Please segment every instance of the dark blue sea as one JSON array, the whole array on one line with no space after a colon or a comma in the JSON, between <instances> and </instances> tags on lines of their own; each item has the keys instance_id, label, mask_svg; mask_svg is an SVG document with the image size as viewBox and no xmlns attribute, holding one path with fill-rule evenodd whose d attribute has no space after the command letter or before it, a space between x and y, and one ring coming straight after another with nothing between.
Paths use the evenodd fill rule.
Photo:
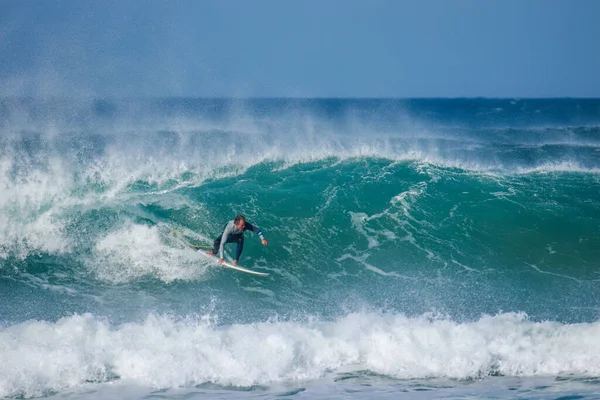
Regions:
<instances>
[{"instance_id":1,"label":"dark blue sea","mask_svg":"<svg viewBox=\"0 0 600 400\"><path fill-rule=\"evenodd\" d=\"M0 100L0 398L129 399L347 399L470 399L475 398L600 399L600 99L196 99L190 98L120 99L4 98ZM269 244L264 248L255 234L247 232L240 264L270 276L255 276L218 266L188 247L188 243L209 247L228 221L240 214L262 229ZM235 245L226 245L229 259L234 255Z\"/></svg>"}]
</instances>

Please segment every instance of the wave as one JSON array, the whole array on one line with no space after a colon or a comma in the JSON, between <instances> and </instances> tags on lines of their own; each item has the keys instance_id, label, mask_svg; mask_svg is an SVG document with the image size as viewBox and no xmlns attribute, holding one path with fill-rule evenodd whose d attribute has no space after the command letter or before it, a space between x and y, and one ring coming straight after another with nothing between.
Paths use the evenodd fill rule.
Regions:
<instances>
[{"instance_id":1,"label":"wave","mask_svg":"<svg viewBox=\"0 0 600 400\"><path fill-rule=\"evenodd\" d=\"M16 311L8 310L6 321L23 322L30 315L48 320L76 312L103 316L130 313L113 311L142 291L159 314L172 305L176 315L186 314L195 307L189 299L217 297L225 302L238 295L247 308L228 303L234 316L251 320L273 313L292 315L299 310L316 315L339 315L338 304L348 300L412 316L434 309L456 318L472 318L500 311L525 311L536 318L568 322L593 321L597 316L597 278L598 218L599 156L594 132L580 127L594 122L593 115L585 121L562 121L562 126L578 126L573 145L568 144L569 128L540 128L543 124L516 124L508 134L496 125L470 121L464 112L458 119L458 128L448 128L454 121L451 111L445 119L410 118L410 108L392 106L380 115L381 103L362 111L326 102L297 110L284 106L248 112L209 102L175 102L153 108L92 103L59 115L53 128L52 113L32 111L18 123L20 113L10 111L0 134L0 272L3 286L26 297L29 289L58 308L49 316L41 312L22 313L18 295L8 302ZM209 245L228 219L241 212L266 231L272 245L261 249L249 238L243 257L244 266L269 270L271 278L260 281L215 271L170 236L173 229L181 229L191 241ZM99 305L69 308L89 292ZM74 298L66 308L63 297L47 295L48 288ZM187 291L189 298L167 295L166 287ZM132 315L148 313L141 305ZM113 302L100 292L110 289Z\"/></svg>"},{"instance_id":2,"label":"wave","mask_svg":"<svg viewBox=\"0 0 600 400\"><path fill-rule=\"evenodd\" d=\"M274 383L315 379L340 372L368 370L374 373L401 379L446 377L454 379L477 379L492 375L519 376L568 376L600 377L600 348L596 339L600 333L600 323L562 324L554 322L531 322L525 314L508 313L483 317L471 323L458 323L446 318L425 315L411 318L402 315L362 312L350 314L329 323L311 318L304 321L272 321L222 326L212 315L178 318L161 315L150 315L143 321L111 326L105 321L89 314L66 317L54 323L31 321L0 329L0 373L0 396L32 397L98 382L123 381L156 388L187 387L209 382L225 386L247 387Z\"/></svg>"},{"instance_id":3,"label":"wave","mask_svg":"<svg viewBox=\"0 0 600 400\"><path fill-rule=\"evenodd\" d=\"M417 161L401 161L369 157L348 158L326 158L310 162L260 162L237 169L210 170L200 173L186 167L171 172L149 162L146 171L161 172L160 178L144 172L106 165L107 169L101 169L93 162L88 169L72 170L62 162L51 162L19 178L11 177L10 167L3 170L5 191L0 203L0 211L5 221L0 230L0 257L6 260L40 253L70 255L82 261L97 279L113 282L126 282L149 276L165 281L199 279L203 274L191 270L192 258L175 247L169 235L173 228L184 228L197 242L210 243L225 212L216 209L231 196L239 196L238 204L232 204L230 214L241 207L274 227L290 223L285 219L289 209L295 209L297 221L313 221L300 232L320 236L334 225L356 232L353 253L337 248L336 259L345 254L360 261L369 251L404 242L412 246L404 251L423 253L433 259L444 259L448 255L433 255L445 247L443 254L452 254L464 244L443 244L450 239L435 239L450 221L463 218L471 223L456 222L468 232L477 225L467 207L484 210L489 201L499 202L489 215L519 212L533 219L553 218L560 221L562 213L569 212L574 218L585 218L591 214L581 214L598 182L598 173L575 164L555 163L518 171L514 174L479 173ZM281 204L281 209L276 215L267 207L253 204L258 195L264 202ZM574 184L579 190L580 201L568 207ZM548 185L555 186L553 198L539 197ZM362 202L373 203L371 207L355 207ZM465 256L456 253L450 260L457 261ZM513 229L526 229L514 220ZM492 235L499 229L490 227L487 233ZM306 202L305 196L311 196L315 202ZM240 189L246 194L239 198ZM279 240L289 241L284 235Z\"/></svg>"},{"instance_id":4,"label":"wave","mask_svg":"<svg viewBox=\"0 0 600 400\"><path fill-rule=\"evenodd\" d=\"M365 370L394 379L475 379L495 375L526 377L566 375L598 377L598 274L598 189L600 182L596 116L591 113L581 120L520 121L505 129L508 118L482 123L460 107L413 114L412 105L315 103L250 110L216 102L165 102L156 106L86 102L70 110L9 108L0 127L0 294L0 367L0 396L42 396L95 383L126 382L152 387L191 387L204 383L238 387L300 381ZM241 265L270 272L266 279L212 267L187 247L173 229L192 242L209 245L227 220L240 212L262 228L270 242L265 249L249 233ZM493 115L506 113L507 107L493 102Z\"/></svg>"}]
</instances>

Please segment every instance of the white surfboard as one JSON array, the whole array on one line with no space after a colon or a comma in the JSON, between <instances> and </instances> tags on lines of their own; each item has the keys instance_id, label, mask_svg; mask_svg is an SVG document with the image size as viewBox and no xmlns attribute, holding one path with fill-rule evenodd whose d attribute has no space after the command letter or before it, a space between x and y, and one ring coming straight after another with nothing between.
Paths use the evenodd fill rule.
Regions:
<instances>
[{"instance_id":1,"label":"white surfboard","mask_svg":"<svg viewBox=\"0 0 600 400\"><path fill-rule=\"evenodd\" d=\"M223 266L243 272L260 276L267 276L270 274L252 270L242 267L238 265L233 265L233 264L226 261L221 264L218 264L218 259L216 256L212 255L206 253L206 250L200 249L197 252L202 255L209 258L219 265Z\"/></svg>"}]
</instances>

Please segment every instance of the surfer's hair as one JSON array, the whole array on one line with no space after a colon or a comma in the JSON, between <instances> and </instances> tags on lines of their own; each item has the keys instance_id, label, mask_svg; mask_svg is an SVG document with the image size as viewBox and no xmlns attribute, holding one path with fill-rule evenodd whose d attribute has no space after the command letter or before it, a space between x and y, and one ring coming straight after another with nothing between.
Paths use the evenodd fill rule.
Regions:
<instances>
[{"instance_id":1,"label":"surfer's hair","mask_svg":"<svg viewBox=\"0 0 600 400\"><path fill-rule=\"evenodd\" d=\"M246 220L244 216L243 215L240 215L236 216L234 220L234 224L236 224L236 225L241 221L247 222L246 221Z\"/></svg>"}]
</instances>

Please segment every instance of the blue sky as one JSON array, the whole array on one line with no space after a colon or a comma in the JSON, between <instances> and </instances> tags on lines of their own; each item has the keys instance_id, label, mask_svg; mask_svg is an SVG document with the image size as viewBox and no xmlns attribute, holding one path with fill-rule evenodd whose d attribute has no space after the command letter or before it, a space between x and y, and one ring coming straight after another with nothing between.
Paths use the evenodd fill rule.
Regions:
<instances>
[{"instance_id":1,"label":"blue sky","mask_svg":"<svg viewBox=\"0 0 600 400\"><path fill-rule=\"evenodd\" d=\"M85 0L62 1L0 0L0 89L3 95L113 96L292 97L600 97L600 0L372 0L368 1L336 0L143 1Z\"/></svg>"}]
</instances>

